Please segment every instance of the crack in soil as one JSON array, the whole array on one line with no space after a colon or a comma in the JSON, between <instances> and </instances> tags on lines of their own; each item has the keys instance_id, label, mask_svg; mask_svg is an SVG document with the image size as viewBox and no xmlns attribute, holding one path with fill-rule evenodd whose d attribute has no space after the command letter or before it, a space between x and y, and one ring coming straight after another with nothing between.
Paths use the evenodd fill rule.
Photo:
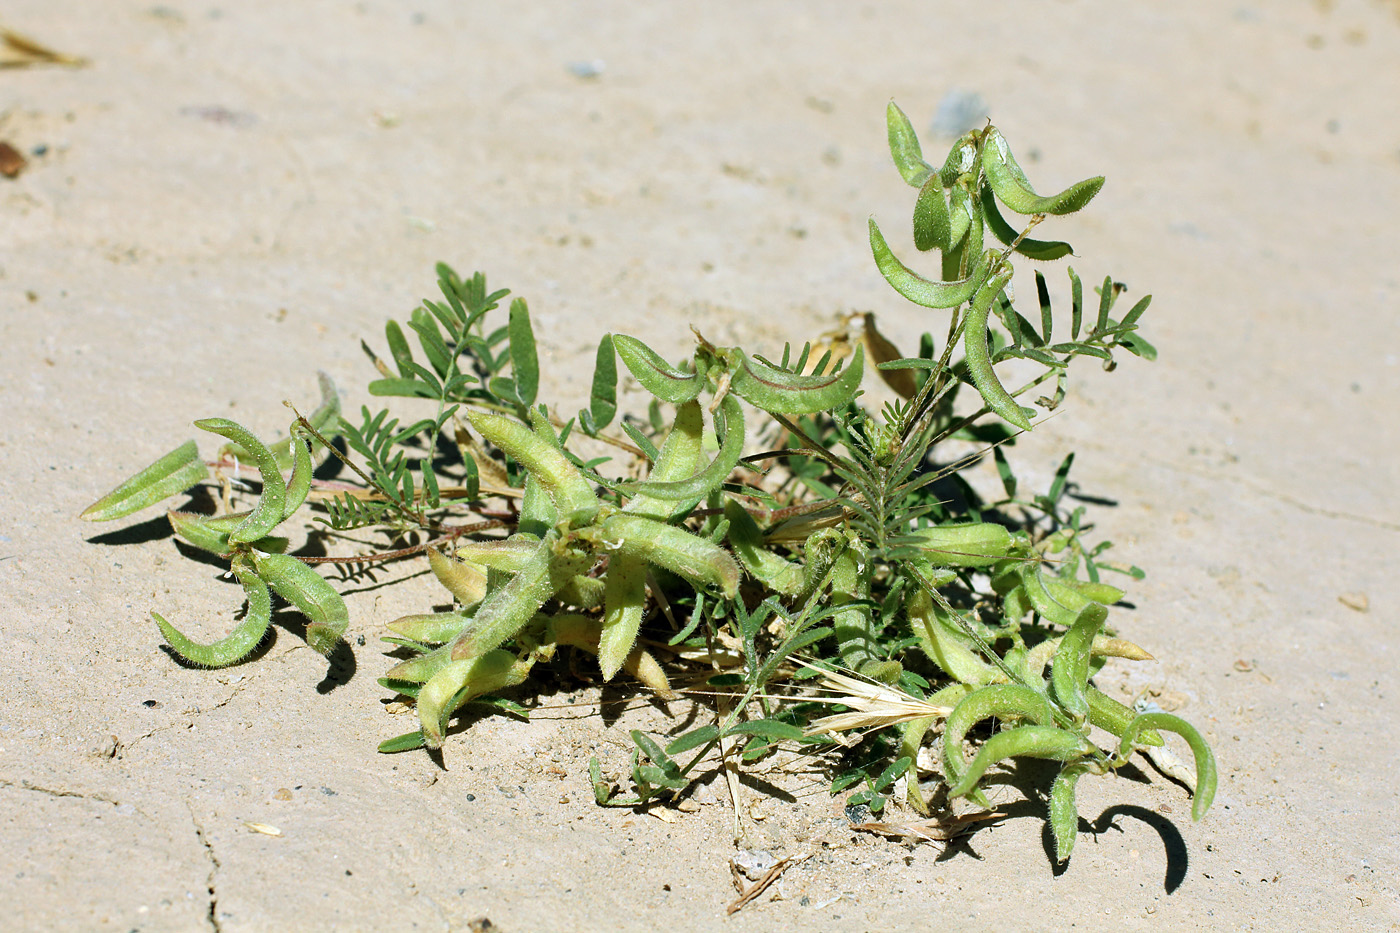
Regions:
<instances>
[{"instance_id":1,"label":"crack in soil","mask_svg":"<svg viewBox=\"0 0 1400 933\"><path fill-rule=\"evenodd\" d=\"M102 792L86 792L61 788L54 788L36 784L26 779L16 780L0 777L0 788L11 787L43 794L58 798L75 798L103 802L116 806L120 806L120 801Z\"/></svg>"},{"instance_id":2,"label":"crack in soil","mask_svg":"<svg viewBox=\"0 0 1400 933\"><path fill-rule=\"evenodd\" d=\"M215 883L215 876L222 866L214 851L212 844L206 835L203 827L195 812L193 805L185 801L190 813L192 823L198 840L203 848L210 863L210 869L207 877L206 884L208 895L208 907L207 918L210 928L216 933L220 933L221 929L217 909L218 900Z\"/></svg>"}]
</instances>

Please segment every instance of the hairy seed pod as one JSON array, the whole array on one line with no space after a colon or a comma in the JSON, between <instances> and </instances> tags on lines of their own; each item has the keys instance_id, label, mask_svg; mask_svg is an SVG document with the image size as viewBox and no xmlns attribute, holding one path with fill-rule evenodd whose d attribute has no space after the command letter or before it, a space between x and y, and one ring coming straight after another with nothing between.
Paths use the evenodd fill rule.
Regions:
<instances>
[{"instance_id":1,"label":"hairy seed pod","mask_svg":"<svg viewBox=\"0 0 1400 933\"><path fill-rule=\"evenodd\" d=\"M724 428L724 436L717 454L712 462L687 478L674 481L649 480L637 483L620 484L625 492L635 496L645 496L652 501L660 500L676 502L700 500L721 485L738 464L745 441L745 421L742 409L732 395L726 395L721 402L719 413L723 420L716 418L716 428Z\"/></svg>"},{"instance_id":2,"label":"hairy seed pod","mask_svg":"<svg viewBox=\"0 0 1400 933\"><path fill-rule=\"evenodd\" d=\"M228 542L229 533L242 524L250 513L245 511L221 516L206 516L187 512L169 511L167 517L175 534L194 546L221 556L228 554L232 550ZM251 547L264 552L277 553L284 552L289 544L288 538L276 536L265 536L251 543Z\"/></svg>"},{"instance_id":3,"label":"hairy seed pod","mask_svg":"<svg viewBox=\"0 0 1400 933\"><path fill-rule=\"evenodd\" d=\"M1043 197L1036 194L1000 132L994 127L989 127L983 137L982 164L989 185L998 198L1011 210L1021 214L1048 214L1057 215L1075 212L1086 206L1102 187L1105 178L1099 176L1079 182L1053 196Z\"/></svg>"},{"instance_id":4,"label":"hairy seed pod","mask_svg":"<svg viewBox=\"0 0 1400 933\"><path fill-rule=\"evenodd\" d=\"M752 517L737 501L731 499L725 503L724 515L729 521L728 540L735 556L749 574L770 588L785 595L794 596L801 592L804 582L803 569L800 565L782 558L767 547L761 530Z\"/></svg>"},{"instance_id":5,"label":"hairy seed pod","mask_svg":"<svg viewBox=\"0 0 1400 933\"><path fill-rule=\"evenodd\" d=\"M625 513L615 513L604 520L589 536L596 545L613 554L641 559L669 570L697 587L712 586L718 589L729 599L737 594L740 572L737 563L728 553L716 545L685 530L644 516Z\"/></svg>"},{"instance_id":6,"label":"hairy seed pod","mask_svg":"<svg viewBox=\"0 0 1400 933\"><path fill-rule=\"evenodd\" d=\"M463 607L473 607L483 599L487 591L487 569L484 565L456 556L450 556L435 547L428 549L430 567L435 577Z\"/></svg>"},{"instance_id":7,"label":"hairy seed pod","mask_svg":"<svg viewBox=\"0 0 1400 933\"><path fill-rule=\"evenodd\" d=\"M999 732L984 743L965 773L949 789L949 798L971 795L977 782L991 765L1012 757L1030 757L1064 761L1070 761L1092 752L1093 745L1081 735L1051 726L1030 725Z\"/></svg>"},{"instance_id":8,"label":"hairy seed pod","mask_svg":"<svg viewBox=\"0 0 1400 933\"><path fill-rule=\"evenodd\" d=\"M287 490L276 458L250 431L233 421L222 418L210 418L196 421L194 426L230 439L246 450L254 461L261 475L262 489L258 502L245 521L229 534L229 545L248 544L266 535L283 520Z\"/></svg>"},{"instance_id":9,"label":"hairy seed pod","mask_svg":"<svg viewBox=\"0 0 1400 933\"><path fill-rule=\"evenodd\" d=\"M385 675L385 680L425 683L432 679L436 674L452 662L450 645L444 644L437 648L401 662L387 671ZM418 628L412 620L419 617L406 617L410 620L404 627L411 631ZM469 620L462 618L463 623Z\"/></svg>"},{"instance_id":10,"label":"hairy seed pod","mask_svg":"<svg viewBox=\"0 0 1400 933\"><path fill-rule=\"evenodd\" d=\"M731 391L756 407L767 412L799 415L841 410L855 397L863 374L864 348L858 344L849 364L839 371L818 375L804 375L787 372L754 359L739 351L739 364L731 379Z\"/></svg>"},{"instance_id":11,"label":"hairy seed pod","mask_svg":"<svg viewBox=\"0 0 1400 933\"><path fill-rule=\"evenodd\" d=\"M966 770L964 747L965 735L978 723L989 718L1008 719L1013 718L1026 719L1039 725L1053 724L1053 710L1047 698L1029 687L1016 684L997 684L980 688L962 699L949 715L945 723L942 761L945 780L950 785L960 783ZM985 797L978 790L972 799L984 806Z\"/></svg>"},{"instance_id":12,"label":"hairy seed pod","mask_svg":"<svg viewBox=\"0 0 1400 933\"><path fill-rule=\"evenodd\" d=\"M1088 771L1083 764L1071 764L1062 768L1053 782L1049 796L1049 819L1054 840L1056 862L1063 862L1069 859L1077 837L1079 816L1077 808L1075 790L1078 779Z\"/></svg>"},{"instance_id":13,"label":"hairy seed pod","mask_svg":"<svg viewBox=\"0 0 1400 933\"><path fill-rule=\"evenodd\" d=\"M421 689L416 700L425 744L430 749L441 748L447 719L455 710L476 697L522 683L528 674L531 665L518 659L508 651L495 649L473 658L452 661L439 670Z\"/></svg>"},{"instance_id":14,"label":"hairy seed pod","mask_svg":"<svg viewBox=\"0 0 1400 933\"><path fill-rule=\"evenodd\" d=\"M1030 606L1043 618L1049 622L1067 627L1072 626L1078 617L1077 611L1072 610L1055 600L1046 589L1042 570L1039 564L1027 563L1022 566L1021 573L1023 588Z\"/></svg>"},{"instance_id":15,"label":"hairy seed pod","mask_svg":"<svg viewBox=\"0 0 1400 933\"><path fill-rule=\"evenodd\" d=\"M479 605L472 621L452 643L452 657L457 660L479 657L496 648L526 625L545 602L574 577L588 570L596 560L592 555L562 541L557 532L550 531L538 545L530 558L506 584L493 592Z\"/></svg>"},{"instance_id":16,"label":"hairy seed pod","mask_svg":"<svg viewBox=\"0 0 1400 933\"><path fill-rule=\"evenodd\" d=\"M1131 708L1109 697L1094 686L1088 688L1089 720L1091 724L1112 734L1117 738L1121 738L1138 714ZM1164 740L1155 729L1143 729L1138 733L1137 744L1155 747L1164 746Z\"/></svg>"},{"instance_id":17,"label":"hairy seed pod","mask_svg":"<svg viewBox=\"0 0 1400 933\"><path fill-rule=\"evenodd\" d=\"M284 503L282 519L288 518L300 508L308 496L312 481L314 468L308 440L302 436L300 426L294 424L290 441L292 461L292 471L287 483L286 499Z\"/></svg>"},{"instance_id":18,"label":"hairy seed pod","mask_svg":"<svg viewBox=\"0 0 1400 933\"><path fill-rule=\"evenodd\" d=\"M990 410L1022 431L1030 431L1032 426L1024 411L1002 385L991 363L988 342L988 321L991 307L1012 277L1012 268L1006 265L977 289L967 313L964 326L964 348L968 374Z\"/></svg>"},{"instance_id":19,"label":"hairy seed pod","mask_svg":"<svg viewBox=\"0 0 1400 933\"><path fill-rule=\"evenodd\" d=\"M599 664L605 681L611 680L631 653L643 618L646 602L646 562L639 558L616 554L610 560L605 578L604 615L598 647Z\"/></svg>"},{"instance_id":20,"label":"hairy seed pod","mask_svg":"<svg viewBox=\"0 0 1400 933\"><path fill-rule=\"evenodd\" d=\"M598 654L602 632L602 623L597 618L574 614L559 614L551 618L548 625L546 637L548 641L579 648L593 654ZM622 663L621 668L663 699L672 699L676 697L662 668L649 653L635 646Z\"/></svg>"},{"instance_id":21,"label":"hairy seed pod","mask_svg":"<svg viewBox=\"0 0 1400 933\"><path fill-rule=\"evenodd\" d=\"M318 372L318 382L321 394L320 405L306 418L312 428L328 440L338 435L341 411L339 395L333 382L325 372ZM294 465L293 439L297 432L293 430L290 435L269 442L264 445L273 455L281 470L291 469ZM220 448L219 453L222 458L244 461L253 460L255 456L237 442L232 441Z\"/></svg>"},{"instance_id":22,"label":"hairy seed pod","mask_svg":"<svg viewBox=\"0 0 1400 933\"><path fill-rule=\"evenodd\" d=\"M1092 644L1107 618L1107 609L1098 603L1089 603L1078 615L1075 622L1061 639L1052 663L1051 686L1055 699L1074 719L1076 723L1081 723L1088 717L1090 709L1086 694Z\"/></svg>"},{"instance_id":23,"label":"hairy seed pod","mask_svg":"<svg viewBox=\"0 0 1400 933\"><path fill-rule=\"evenodd\" d=\"M906 613L921 648L927 657L957 682L981 686L989 683L1001 676L1000 672L969 646L966 636L946 617L946 613L920 587L912 587L906 601Z\"/></svg>"},{"instance_id":24,"label":"hairy seed pod","mask_svg":"<svg viewBox=\"0 0 1400 933\"><path fill-rule=\"evenodd\" d=\"M426 644L443 644L455 638L470 621L470 616L464 612L451 611L438 613L405 615L385 625L392 632L410 640Z\"/></svg>"},{"instance_id":25,"label":"hairy seed pod","mask_svg":"<svg viewBox=\"0 0 1400 933\"><path fill-rule=\"evenodd\" d=\"M228 636L211 644L197 643L186 637L156 612L151 613L167 643L177 655L190 662L205 667L214 668L225 667L241 660L254 650L264 637L270 624L271 612L271 599L267 586L243 560L233 562L232 571L243 587L248 603L248 610L244 618Z\"/></svg>"},{"instance_id":26,"label":"hairy seed pod","mask_svg":"<svg viewBox=\"0 0 1400 933\"><path fill-rule=\"evenodd\" d=\"M705 384L705 377L697 372L687 372L673 368L661 357L639 340L631 336L613 334L613 345L618 355L641 385L659 400L681 405L696 398Z\"/></svg>"},{"instance_id":27,"label":"hairy seed pod","mask_svg":"<svg viewBox=\"0 0 1400 933\"><path fill-rule=\"evenodd\" d=\"M538 481L552 500L559 516L577 525L587 524L597 512L600 504L591 485L572 462L553 444L517 421L498 415L475 412L468 414L468 419L477 432L511 457Z\"/></svg>"},{"instance_id":28,"label":"hairy seed pod","mask_svg":"<svg viewBox=\"0 0 1400 933\"><path fill-rule=\"evenodd\" d=\"M1008 529L1001 525L983 522L938 525L911 532L911 543L922 550L921 560L935 567L956 567L979 568L991 566L1007 556L1013 545L1013 539Z\"/></svg>"},{"instance_id":29,"label":"hairy seed pod","mask_svg":"<svg viewBox=\"0 0 1400 933\"><path fill-rule=\"evenodd\" d=\"M1218 778L1216 762L1213 753L1199 732L1185 720L1169 713L1145 713L1136 717L1124 732L1120 742L1119 753L1114 763L1115 767L1125 763L1136 745L1143 730L1152 729L1174 732L1185 739L1193 752L1196 768L1196 781L1192 812L1193 820L1200 820L1209 809L1216 793Z\"/></svg>"},{"instance_id":30,"label":"hairy seed pod","mask_svg":"<svg viewBox=\"0 0 1400 933\"><path fill-rule=\"evenodd\" d=\"M700 404L692 400L679 406L674 421L648 477L647 483L667 483L688 480L699 471L703 448L704 417ZM685 502L679 500L654 497L645 492L643 486L633 486L634 495L623 509L628 512L666 520L672 517Z\"/></svg>"},{"instance_id":31,"label":"hairy seed pod","mask_svg":"<svg viewBox=\"0 0 1400 933\"><path fill-rule=\"evenodd\" d=\"M343 599L323 577L306 564L292 556L280 554L255 555L253 559L258 575L280 596L292 604L308 619L307 643L318 652L326 656L332 651L347 629L349 620L348 611Z\"/></svg>"},{"instance_id":32,"label":"hairy seed pod","mask_svg":"<svg viewBox=\"0 0 1400 933\"><path fill-rule=\"evenodd\" d=\"M923 158L920 144L916 133L908 118L892 100L887 106L887 132L889 148L895 164L904 180L912 186L919 187L927 177L933 174L933 169Z\"/></svg>"},{"instance_id":33,"label":"hairy seed pod","mask_svg":"<svg viewBox=\"0 0 1400 933\"><path fill-rule=\"evenodd\" d=\"M918 275L908 268L893 254L873 218L869 222L869 239L878 269L890 285L906 299L920 306L935 309L953 308L971 298L985 277L985 272L980 259L978 265L967 278L949 282L934 281Z\"/></svg>"},{"instance_id":34,"label":"hairy seed pod","mask_svg":"<svg viewBox=\"0 0 1400 933\"><path fill-rule=\"evenodd\" d=\"M108 521L126 516L168 497L179 493L209 478L209 468L199 459L196 443L192 440L179 446L119 485L82 512L80 518L91 521Z\"/></svg>"}]
</instances>

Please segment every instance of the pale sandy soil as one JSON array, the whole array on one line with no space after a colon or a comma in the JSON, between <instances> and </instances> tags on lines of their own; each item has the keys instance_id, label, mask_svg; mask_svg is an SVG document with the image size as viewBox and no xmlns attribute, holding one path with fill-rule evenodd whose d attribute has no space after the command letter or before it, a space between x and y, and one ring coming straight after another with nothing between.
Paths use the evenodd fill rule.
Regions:
<instances>
[{"instance_id":1,"label":"pale sandy soil","mask_svg":"<svg viewBox=\"0 0 1400 933\"><path fill-rule=\"evenodd\" d=\"M1400 23L1392 6L1371 2L1176 2L529 4L422 2L14 2L0 10L7 25L92 60L91 68L0 71L0 136L34 157L18 179L0 179L0 694L0 928L40 930L462 929L484 916L502 930L1397 929L1397 542L1400 525L1395 232L1400 195ZM193 433L192 418L229 414L268 434L286 424L280 400L312 398L316 368L327 370L359 406L368 369L357 345L429 292L436 259L528 295L547 356L547 390L571 407L584 396L592 349L605 329L627 329L679 356L692 321L717 340L764 349L826 329L838 313L872 308L905 346L924 327L879 280L864 241L867 215L901 231L911 202L884 149L883 107L895 97L923 128L950 88L976 90L1047 188L1102 171L1110 181L1090 211L1067 222L1086 279L1113 276L1157 297L1145 324L1162 358L1080 378L1064 412L1018 450L1029 479L1042 482L1069 448L1084 491L1119 502L1093 514L1122 557L1149 570L1118 624L1163 660L1103 679L1126 694L1150 687L1207 731L1222 764L1220 795L1207 821L1193 825L1185 792L1160 777L1082 783L1082 812L1100 827L1057 875L1045 853L1037 806L945 852L854 835L813 777L799 802L760 801L749 842L809 858L757 903L729 919L729 810L718 801L673 822L591 804L585 766L590 753L621 764L627 727L670 728L651 706L603 719L593 692L549 696L533 724L486 718L453 737L442 769L425 755L377 756L374 744L409 727L383 710L381 624L431 598L428 583L345 586L355 617L354 670L335 672L285 628L259 660L221 673L183 669L160 650L151 607L212 634L237 604L213 566L184 560L157 520L94 528L74 516L101 491ZM596 59L603 74L582 80L566 66ZM280 838L249 832L248 821L278 826Z\"/></svg>"}]
</instances>

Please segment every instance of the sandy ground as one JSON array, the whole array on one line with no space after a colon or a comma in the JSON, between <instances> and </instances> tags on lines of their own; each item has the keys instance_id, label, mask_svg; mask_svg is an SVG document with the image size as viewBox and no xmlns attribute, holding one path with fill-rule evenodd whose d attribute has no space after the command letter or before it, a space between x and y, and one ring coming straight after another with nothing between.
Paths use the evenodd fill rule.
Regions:
<instances>
[{"instance_id":1,"label":"sandy ground","mask_svg":"<svg viewBox=\"0 0 1400 933\"><path fill-rule=\"evenodd\" d=\"M485 916L501 931L1040 929L1384 930L1398 928L1396 542L1400 527L1395 232L1400 203L1400 27L1393 3L1119 2L569 4L406 2L10 2L0 10L7 25L93 62L87 69L0 70L0 135L31 159L18 179L0 179L0 701L0 928L57 930L466 929ZM784 855L813 854L760 900L729 919L729 811L721 799L671 822L590 802L587 756L623 763L626 727L670 728L655 707L600 715L597 692L552 695L533 724L486 718L456 733L441 768L424 755L377 756L374 744L411 726L384 711L382 623L430 597L428 583L345 586L354 616L353 669L333 670L285 628L257 661L218 673L184 669L161 652L150 608L212 634L237 602L213 566L184 559L157 520L94 528L74 516L100 492L188 436L192 418L228 414L267 434L285 425L281 399L313 399L315 369L330 372L357 408L369 370L357 346L432 289L432 262L443 259L530 297L553 398L577 405L600 333L624 328L678 356L692 321L717 340L763 349L828 328L839 313L870 308L906 347L925 326L878 278L863 238L871 213L901 237L911 200L884 150L883 108L894 97L923 128L951 88L976 91L1046 189L1101 171L1110 181L1090 210L1066 223L1088 280L1108 273L1156 299L1145 323L1162 359L1081 375L1064 412L1018 451L1027 479L1041 482L1071 448L1083 491L1118 501L1092 514L1124 559L1149 569L1118 624L1163 660L1103 677L1124 693L1150 688L1208 733L1223 769L1215 811L1193 825L1185 792L1158 776L1082 783L1081 810L1098 827L1059 874L1046 856L1037 804L956 846L908 848L852 833L814 777L794 803L759 796L748 841ZM568 66L597 60L603 73L580 79Z\"/></svg>"}]
</instances>

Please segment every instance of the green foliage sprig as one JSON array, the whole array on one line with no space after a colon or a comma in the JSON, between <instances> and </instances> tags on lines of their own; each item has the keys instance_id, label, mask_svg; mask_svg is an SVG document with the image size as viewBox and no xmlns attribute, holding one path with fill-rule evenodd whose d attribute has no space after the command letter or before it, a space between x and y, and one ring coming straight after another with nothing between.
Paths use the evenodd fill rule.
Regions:
<instances>
[{"instance_id":1,"label":"green foliage sprig","mask_svg":"<svg viewBox=\"0 0 1400 933\"><path fill-rule=\"evenodd\" d=\"M273 531L311 509L326 534L377 528L394 548L348 561L425 556L454 608L390 621L388 642L403 656L380 683L417 703L419 729L381 744L385 753L443 745L454 712L483 700L520 715L525 708L497 694L519 686L563 648L595 655L604 681L624 673L658 696L676 697L672 677L704 683L697 697L717 695L715 718L662 744L638 730L624 795L593 760L590 780L599 805L634 806L684 790L717 749L729 769L796 746L831 762L833 792L858 786L848 801L881 812L904 778L904 805L929 813L918 761L926 738L942 723L936 758L945 793L987 806L983 778L1007 758L1043 758L1060 763L1047 795L1057 858L1068 859L1077 833L1076 784L1085 774L1106 775L1171 731L1184 738L1196 759L1194 818L1208 810L1217 781L1213 755L1196 729L1165 712L1138 714L1096 689L1092 679L1108 660L1151 657L1108 627L1110 608L1125 596L1103 573L1143 574L1101 559L1109 543L1089 543L1083 506L1069 508L1071 454L1045 492L1024 497L1006 452L1038 413L1023 403L1039 385L1055 384L1033 404L1050 411L1063 401L1070 362L1087 356L1112 369L1117 349L1152 360L1156 351L1137 331L1149 297L1115 318L1121 287L1105 277L1092 321L1086 321L1082 282L1071 268L1067 324L1037 270L1031 317L1012 299L1013 255L1045 263L1071 255L1069 243L1028 236L1044 219L1082 210L1104 184L1095 176L1048 197L1037 194L995 126L966 133L937 168L926 161L910 123L893 103L887 112L890 150L903 179L918 190L912 218L915 249L938 254L935 275L920 274L897 258L874 219L868 229L875 265L898 295L948 318L941 353L927 333L916 356L902 356L866 314L860 332L784 348L775 361L698 337L691 358L673 364L631 335L600 337L588 406L566 421L539 401L540 367L527 303L512 298L502 323L493 314L510 293L437 266L440 295L384 329L387 357L362 344L378 374L367 391L431 409L407 425L385 408L345 420L337 391L323 376L320 408L293 421L287 438L265 443L226 418L195 422L229 442L206 464L190 440L98 500L82 517L114 520L252 463L261 485L252 508L209 516L169 512L176 535L227 560L249 603L245 618L225 639L201 646L152 613L175 654L207 667L238 663L265 637L274 593L308 617L307 643L329 654L350 621L343 599ZM618 362L653 399L645 417L617 419ZM958 472L990 451L1005 496L986 500ZM861 406L862 386L878 378L895 398L876 413ZM317 477L314 451L335 457L356 479ZM1041 371L1009 389L999 364L1014 358ZM971 442L983 451L938 469L944 444Z\"/></svg>"}]
</instances>

